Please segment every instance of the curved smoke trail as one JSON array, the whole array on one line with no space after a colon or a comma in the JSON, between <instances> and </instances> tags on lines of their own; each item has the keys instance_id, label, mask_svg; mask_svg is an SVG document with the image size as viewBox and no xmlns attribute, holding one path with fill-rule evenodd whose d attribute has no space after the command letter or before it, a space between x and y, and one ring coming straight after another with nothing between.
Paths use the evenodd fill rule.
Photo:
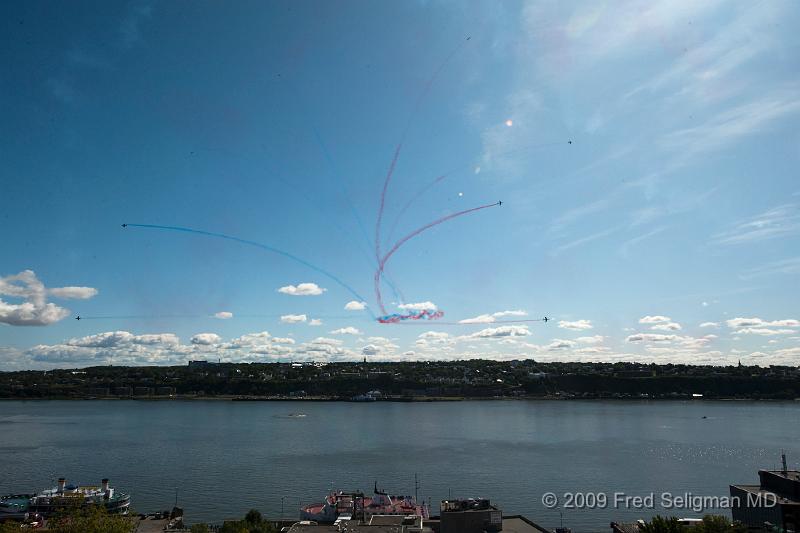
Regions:
<instances>
[{"instance_id":1,"label":"curved smoke trail","mask_svg":"<svg viewBox=\"0 0 800 533\"><path fill-rule=\"evenodd\" d=\"M501 205L501 201L492 204L488 204L468 209L461 211L442 217L427 224L410 233L396 242L393 246L379 262L378 267L374 276L374 289L377 302L382 314L387 315L384 307L380 288L380 282L383 271L387 262L401 246L414 237L431 228L452 219L477 211Z\"/></svg>"},{"instance_id":2,"label":"curved smoke trail","mask_svg":"<svg viewBox=\"0 0 800 533\"><path fill-rule=\"evenodd\" d=\"M457 166L444 173L442 173L422 187L405 203L396 216L388 234L388 239L391 239L402 217L411 206L415 202L429 190L448 177L463 169L471 167L475 164L470 163ZM572 140L564 141L532 144L524 147L497 153L492 157L501 157L540 148L544 148L563 145L572 144Z\"/></svg>"},{"instance_id":3,"label":"curved smoke trail","mask_svg":"<svg viewBox=\"0 0 800 533\"><path fill-rule=\"evenodd\" d=\"M380 240L381 227L385 206L386 194L401 151L406 138L415 117L418 112L422 102L429 91L433 83L440 73L453 57L464 45L471 38L467 36L467 39L454 48L440 64L434 72L428 79L416 100L396 148L384 181L379 203L379 208L375 228L375 256L377 261L380 262L381 250L381 244Z\"/></svg>"},{"instance_id":4,"label":"curved smoke trail","mask_svg":"<svg viewBox=\"0 0 800 533\"><path fill-rule=\"evenodd\" d=\"M367 301L351 287L343 281L333 274L309 262L290 253L265 244L220 233L212 232L185 227L147 224L135 224L130 223L122 225L125 227L136 227L150 229L157 229L198 234L232 241L263 249L285 257L301 264L327 277L345 289L360 301L363 302ZM366 309L373 318L376 318L368 306Z\"/></svg>"},{"instance_id":5,"label":"curved smoke trail","mask_svg":"<svg viewBox=\"0 0 800 533\"><path fill-rule=\"evenodd\" d=\"M359 213L351 200L351 195L345 179L339 171L330 151L325 143L314 118L305 112L305 106L302 107L305 118L303 122L309 126L315 141L323 156L339 188L339 192L347 204L359 230L366 243L366 250L360 243L356 243L356 247L369 261L377 263L377 258L371 259L372 243ZM392 290L397 300L404 301L403 296L388 275L384 275L384 279ZM280 77L282 82L288 84L294 95L300 95L301 91L291 80L285 77ZM307 200L315 205L324 214L325 210L306 196ZM344 235L349 235L338 225Z\"/></svg>"}]
</instances>

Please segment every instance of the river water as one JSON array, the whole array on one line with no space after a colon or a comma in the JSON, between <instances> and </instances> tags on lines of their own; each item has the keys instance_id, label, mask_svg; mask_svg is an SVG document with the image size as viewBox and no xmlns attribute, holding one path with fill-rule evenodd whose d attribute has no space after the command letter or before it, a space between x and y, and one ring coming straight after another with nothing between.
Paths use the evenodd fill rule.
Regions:
<instances>
[{"instance_id":1,"label":"river water","mask_svg":"<svg viewBox=\"0 0 800 533\"><path fill-rule=\"evenodd\" d=\"M677 509L664 508L677 495L710 500L728 495L729 483L758 483L757 469L779 467L781 450L786 450L791 466L800 463L800 402L558 401L517 401L393 403L174 401L0 401L0 493L31 491L53 486L60 475L75 483L94 484L109 476L112 486L132 494L133 505L140 513L171 508L177 497L190 523L236 517L255 507L268 516L296 517L299 505L319 501L331 489L371 491L374 482L392 493L414 494L414 475L418 474L420 499L432 500L434 513L438 515L438 501L448 497L488 497L508 514L521 514L546 527L557 527L562 512L565 525L576 531L609 531L608 522L646 518L658 513L688 517L703 515L679 504ZM654 505L626 505L623 498L652 495ZM541 501L546 492L555 493L562 505L548 510ZM573 503L582 508L563 508L566 493L580 494Z\"/></svg>"}]
</instances>

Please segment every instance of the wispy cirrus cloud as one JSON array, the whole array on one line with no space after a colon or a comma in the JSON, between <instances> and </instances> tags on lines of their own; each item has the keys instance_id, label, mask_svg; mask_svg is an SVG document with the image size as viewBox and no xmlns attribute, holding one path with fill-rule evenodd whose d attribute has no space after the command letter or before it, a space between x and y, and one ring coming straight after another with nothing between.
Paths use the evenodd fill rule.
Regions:
<instances>
[{"instance_id":1,"label":"wispy cirrus cloud","mask_svg":"<svg viewBox=\"0 0 800 533\"><path fill-rule=\"evenodd\" d=\"M773 122L800 112L800 92L796 89L783 89L732 108L711 117L703 125L676 130L662 137L660 144L666 148L679 151L686 157L721 148L736 141L745 136L756 133L766 128Z\"/></svg>"},{"instance_id":2,"label":"wispy cirrus cloud","mask_svg":"<svg viewBox=\"0 0 800 533\"><path fill-rule=\"evenodd\" d=\"M712 243L719 245L734 245L748 243L800 234L800 204L785 204L770 209L766 211L736 223L733 228L712 237Z\"/></svg>"},{"instance_id":3,"label":"wispy cirrus cloud","mask_svg":"<svg viewBox=\"0 0 800 533\"><path fill-rule=\"evenodd\" d=\"M740 278L746 280L763 276L778 274L790 275L791 274L800 274L800 257L793 257L764 264L758 267L752 268L740 274Z\"/></svg>"},{"instance_id":4,"label":"wispy cirrus cloud","mask_svg":"<svg viewBox=\"0 0 800 533\"><path fill-rule=\"evenodd\" d=\"M556 256L566 251L603 238L610 235L620 228L613 227L615 228L610 228L581 237L556 247L550 252L552 256Z\"/></svg>"}]
</instances>

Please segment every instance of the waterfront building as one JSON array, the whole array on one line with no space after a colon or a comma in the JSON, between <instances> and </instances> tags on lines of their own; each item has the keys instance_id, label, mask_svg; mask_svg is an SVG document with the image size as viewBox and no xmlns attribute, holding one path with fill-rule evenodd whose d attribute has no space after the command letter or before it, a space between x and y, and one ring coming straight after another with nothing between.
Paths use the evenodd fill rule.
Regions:
<instances>
[{"instance_id":1,"label":"waterfront building","mask_svg":"<svg viewBox=\"0 0 800 533\"><path fill-rule=\"evenodd\" d=\"M732 515L734 521L739 521L751 529L763 529L766 523L780 528L785 531L800 531L800 471L787 469L786 456L782 455L782 470L758 470L760 484L756 485L730 485L730 493L733 502Z\"/></svg>"},{"instance_id":2,"label":"waterfront building","mask_svg":"<svg viewBox=\"0 0 800 533\"><path fill-rule=\"evenodd\" d=\"M462 499L460 500L443 500L440 505L440 533L472 533L499 532L503 530L503 520L502 511L491 504L488 499Z\"/></svg>"}]
</instances>

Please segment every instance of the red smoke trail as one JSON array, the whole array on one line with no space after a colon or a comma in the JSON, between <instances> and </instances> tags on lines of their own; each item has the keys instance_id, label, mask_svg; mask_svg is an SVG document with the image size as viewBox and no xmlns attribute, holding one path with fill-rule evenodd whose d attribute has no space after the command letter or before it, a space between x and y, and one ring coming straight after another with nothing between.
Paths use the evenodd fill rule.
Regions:
<instances>
[{"instance_id":1,"label":"red smoke trail","mask_svg":"<svg viewBox=\"0 0 800 533\"><path fill-rule=\"evenodd\" d=\"M386 194L390 180L394 171L402 147L403 141L401 141L396 147L393 158L386 176L381 194L378 214L375 229L375 253L376 261L380 262L380 230L384 211ZM405 137L405 132L403 136Z\"/></svg>"},{"instance_id":2,"label":"red smoke trail","mask_svg":"<svg viewBox=\"0 0 800 533\"><path fill-rule=\"evenodd\" d=\"M395 324L407 320L434 320L443 317L445 312L437 310L423 310L418 312L411 312L405 315L399 314L393 314L382 316L377 318L378 322L386 324Z\"/></svg>"},{"instance_id":3,"label":"red smoke trail","mask_svg":"<svg viewBox=\"0 0 800 533\"><path fill-rule=\"evenodd\" d=\"M380 198L378 215L376 220L375 231L375 252L376 260L380 263L381 249L381 244L380 240L381 227L385 206L386 194L401 151L409 130L418 111L422 102L429 91L433 83L440 73L453 57L464 45L471 38L467 36L467 39L454 48L444 60L439 65L432 75L430 76L416 100L402 134L400 141L397 145L385 179Z\"/></svg>"},{"instance_id":4,"label":"red smoke trail","mask_svg":"<svg viewBox=\"0 0 800 533\"><path fill-rule=\"evenodd\" d=\"M411 206L415 202L429 190L436 185L448 177L463 169L472 167L476 163L469 163L455 167L448 171L441 174L418 190L401 208L396 216L388 235L390 241L394 232L402 217ZM526 146L494 154L493 157L502 157L541 148L572 144L571 140L565 141L542 143L533 144Z\"/></svg>"},{"instance_id":5,"label":"red smoke trail","mask_svg":"<svg viewBox=\"0 0 800 533\"><path fill-rule=\"evenodd\" d=\"M374 276L374 289L377 302L381 310L382 314L387 315L383 304L380 286L381 276L387 262L398 249L409 240L427 230L442 223L457 217L488 208L501 205L501 201L492 204L488 204L468 209L451 214L433 221L419 228L397 241L394 245L379 262L378 267Z\"/></svg>"}]
</instances>

